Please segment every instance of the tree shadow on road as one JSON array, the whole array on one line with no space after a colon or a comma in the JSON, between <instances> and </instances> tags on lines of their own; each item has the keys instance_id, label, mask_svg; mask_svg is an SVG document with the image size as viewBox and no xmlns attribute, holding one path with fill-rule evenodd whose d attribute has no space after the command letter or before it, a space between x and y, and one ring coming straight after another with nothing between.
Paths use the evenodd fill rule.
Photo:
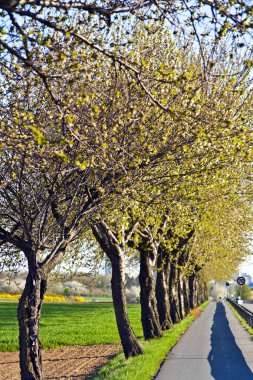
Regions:
<instances>
[{"instance_id":1,"label":"tree shadow on road","mask_svg":"<svg viewBox=\"0 0 253 380\"><path fill-rule=\"evenodd\" d=\"M208 360L211 367L211 373L215 380L253 380L253 374L251 370L248 366L241 351L237 345L234 336L231 331L226 315L224 305L221 303L217 303L216 309L213 320L211 340L211 350L208 356Z\"/></svg>"}]
</instances>

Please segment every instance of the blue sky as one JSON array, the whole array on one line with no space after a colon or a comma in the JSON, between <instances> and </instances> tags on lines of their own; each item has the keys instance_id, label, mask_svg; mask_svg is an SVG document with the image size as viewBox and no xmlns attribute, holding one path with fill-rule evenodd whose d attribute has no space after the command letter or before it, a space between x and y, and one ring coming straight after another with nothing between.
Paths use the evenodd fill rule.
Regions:
<instances>
[{"instance_id":1,"label":"blue sky","mask_svg":"<svg viewBox=\"0 0 253 380\"><path fill-rule=\"evenodd\" d=\"M246 259L239 267L240 272L249 274L253 279L253 255L251 255L246 258Z\"/></svg>"}]
</instances>

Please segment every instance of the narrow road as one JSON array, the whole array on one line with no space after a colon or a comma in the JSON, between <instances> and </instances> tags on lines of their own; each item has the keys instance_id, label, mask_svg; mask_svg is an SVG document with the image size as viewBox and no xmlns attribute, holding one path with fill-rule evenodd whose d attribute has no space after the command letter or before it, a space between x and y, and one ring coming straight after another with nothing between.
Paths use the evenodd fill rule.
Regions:
<instances>
[{"instance_id":1,"label":"narrow road","mask_svg":"<svg viewBox=\"0 0 253 380\"><path fill-rule=\"evenodd\" d=\"M155 380L253 380L253 340L247 331L243 328L226 303L219 303L211 302L201 316L196 319L172 350L168 353L167 357L158 374Z\"/></svg>"}]
</instances>

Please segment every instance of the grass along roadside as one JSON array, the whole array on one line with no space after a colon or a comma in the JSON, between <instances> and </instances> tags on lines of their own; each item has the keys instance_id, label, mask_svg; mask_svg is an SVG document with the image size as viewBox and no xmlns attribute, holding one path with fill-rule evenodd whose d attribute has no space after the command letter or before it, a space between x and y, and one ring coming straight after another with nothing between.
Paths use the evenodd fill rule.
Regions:
<instances>
[{"instance_id":1,"label":"grass along roadside","mask_svg":"<svg viewBox=\"0 0 253 380\"><path fill-rule=\"evenodd\" d=\"M243 319L232 305L228 302L227 303L227 304L230 308L235 316L237 317L241 324L249 333L250 334L253 336L253 328L247 324L247 322Z\"/></svg>"},{"instance_id":2,"label":"grass along roadside","mask_svg":"<svg viewBox=\"0 0 253 380\"><path fill-rule=\"evenodd\" d=\"M182 321L174 326L173 328L164 332L163 338L146 341L142 340L140 341L144 349L144 354L136 357L125 360L123 353L120 354L113 359L98 371L93 380L118 380L122 379L127 380L151 380L157 372L161 364L165 358L168 351L172 348L202 310L207 306L209 302L206 302L194 311Z\"/></svg>"}]
</instances>

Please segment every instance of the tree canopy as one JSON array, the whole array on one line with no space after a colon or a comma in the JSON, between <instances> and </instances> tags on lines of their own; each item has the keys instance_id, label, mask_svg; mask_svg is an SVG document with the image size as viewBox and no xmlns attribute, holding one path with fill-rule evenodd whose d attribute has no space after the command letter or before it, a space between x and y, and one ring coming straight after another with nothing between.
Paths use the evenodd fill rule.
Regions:
<instances>
[{"instance_id":1,"label":"tree canopy","mask_svg":"<svg viewBox=\"0 0 253 380\"><path fill-rule=\"evenodd\" d=\"M21 367L23 379L31 373L34 379L42 379L41 357L38 320L49 273L68 255L75 263L76 253L70 251L92 237L89 229L111 261L113 298L118 327L126 358L143 352L133 332L127 314L125 291L125 256L139 251L142 317L145 338L160 337L164 328L181 319L192 308L206 297L205 281L212 277L221 278L231 274L247 252L251 224L252 106L252 54L250 45L240 50L235 36L250 33L251 7L229 1L222 5L217 2L129 2L115 1L101 2L14 1L6 3L0 2L3 23L1 45L0 154L0 242L6 265L21 260L18 251L23 252L28 264L28 273L25 288L19 303L18 315L20 330ZM203 21L208 19L210 23L202 34ZM154 272L157 268L157 281L155 285Z\"/></svg>"}]
</instances>

